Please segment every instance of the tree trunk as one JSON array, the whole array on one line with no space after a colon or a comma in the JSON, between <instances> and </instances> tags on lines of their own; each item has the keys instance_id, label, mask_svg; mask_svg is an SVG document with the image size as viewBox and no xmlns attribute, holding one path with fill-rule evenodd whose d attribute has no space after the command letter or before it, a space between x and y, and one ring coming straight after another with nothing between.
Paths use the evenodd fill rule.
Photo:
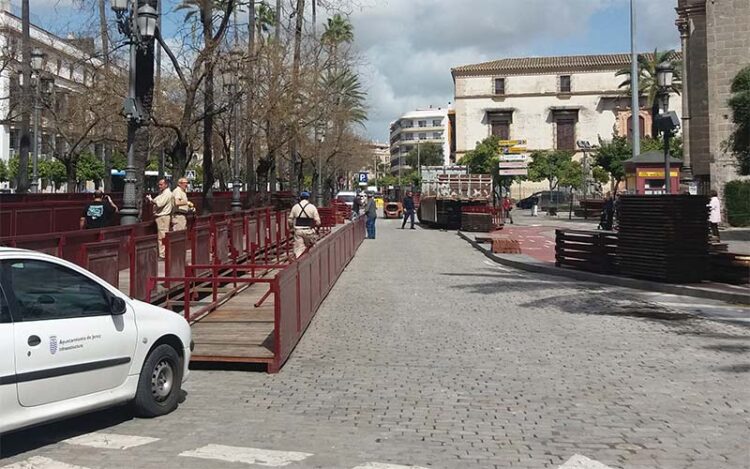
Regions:
<instances>
[{"instance_id":1,"label":"tree trunk","mask_svg":"<svg viewBox=\"0 0 750 469\"><path fill-rule=\"evenodd\" d=\"M172 165L172 175L174 181L184 176L187 170L188 162L188 143L179 138L175 142L169 154Z\"/></svg>"},{"instance_id":2,"label":"tree trunk","mask_svg":"<svg viewBox=\"0 0 750 469\"><path fill-rule=\"evenodd\" d=\"M214 100L214 67L213 58L206 61L206 76L204 80L204 112L206 117L204 118L203 137L203 214L211 213L212 209L212 188L214 183L213 164L213 122ZM201 20L203 28L204 42L204 46L207 48L211 47L213 32L212 22L213 18L213 10L211 1L205 1L201 10Z\"/></svg>"},{"instance_id":3,"label":"tree trunk","mask_svg":"<svg viewBox=\"0 0 750 469\"><path fill-rule=\"evenodd\" d=\"M299 78L301 58L301 50L302 32L304 20L304 0L296 0L296 7L295 28L292 73L292 95L296 97L299 92ZM294 102L295 107L292 114L291 138L289 146L291 167L290 174L290 189L296 193L300 190L302 175L302 166L299 160L297 135L299 126L296 105L297 100L295 98Z\"/></svg>"},{"instance_id":4,"label":"tree trunk","mask_svg":"<svg viewBox=\"0 0 750 469\"><path fill-rule=\"evenodd\" d=\"M249 61L245 72L246 84L246 89L250 90L247 94L247 107L246 122L245 163L247 179L247 192L252 194L256 189L255 154L255 140L253 124L254 120L254 96L253 92L254 76L254 70L253 66L255 58L255 30L256 26L255 15L255 0L249 0L248 5L249 11L248 36L248 53Z\"/></svg>"},{"instance_id":5,"label":"tree trunk","mask_svg":"<svg viewBox=\"0 0 750 469\"><path fill-rule=\"evenodd\" d=\"M104 158L104 169L105 173L104 178L104 191L111 194L113 185L112 182L112 176L111 172L113 168L112 165L112 146L109 144L104 144L104 150L103 148Z\"/></svg>"},{"instance_id":6,"label":"tree trunk","mask_svg":"<svg viewBox=\"0 0 750 469\"><path fill-rule=\"evenodd\" d=\"M68 193L72 193L76 192L77 185L76 174L76 162L73 160L68 158L63 161L66 171L66 190Z\"/></svg>"},{"instance_id":7,"label":"tree trunk","mask_svg":"<svg viewBox=\"0 0 750 469\"><path fill-rule=\"evenodd\" d=\"M17 193L27 193L29 186L28 163L31 146L30 124L32 103L31 76L31 66L30 13L29 0L22 0L22 62L21 66L23 83L21 93L21 110L20 133L19 156L19 166L17 175L16 188Z\"/></svg>"}]
</instances>

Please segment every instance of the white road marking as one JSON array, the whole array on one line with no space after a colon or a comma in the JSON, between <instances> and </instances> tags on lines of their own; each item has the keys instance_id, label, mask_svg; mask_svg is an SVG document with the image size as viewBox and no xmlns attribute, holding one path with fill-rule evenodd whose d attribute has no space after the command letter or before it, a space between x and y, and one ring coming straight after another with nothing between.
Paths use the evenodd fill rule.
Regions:
<instances>
[{"instance_id":1,"label":"white road marking","mask_svg":"<svg viewBox=\"0 0 750 469\"><path fill-rule=\"evenodd\" d=\"M85 446L96 448L113 449L123 450L159 441L159 438L126 435L96 432L79 436L62 441L67 444Z\"/></svg>"},{"instance_id":2,"label":"white road marking","mask_svg":"<svg viewBox=\"0 0 750 469\"><path fill-rule=\"evenodd\" d=\"M667 306L692 308L710 308L729 309L734 310L745 311L750 312L750 308L746 306L738 305L723 305L701 304L684 303L672 302L665 302L657 301L657 303L663 305Z\"/></svg>"},{"instance_id":3,"label":"white road marking","mask_svg":"<svg viewBox=\"0 0 750 469\"><path fill-rule=\"evenodd\" d=\"M603 464L597 461L588 458L579 454L575 454L565 463L557 469L611 469L610 467Z\"/></svg>"},{"instance_id":4,"label":"white road marking","mask_svg":"<svg viewBox=\"0 0 750 469\"><path fill-rule=\"evenodd\" d=\"M4 466L0 469L89 469L85 467L68 464L44 457L35 456L16 463Z\"/></svg>"},{"instance_id":5,"label":"white road marking","mask_svg":"<svg viewBox=\"0 0 750 469\"><path fill-rule=\"evenodd\" d=\"M486 265L490 266L502 271L509 272L510 272L510 269L506 268L495 263L491 261L483 261Z\"/></svg>"},{"instance_id":6,"label":"white road marking","mask_svg":"<svg viewBox=\"0 0 750 469\"><path fill-rule=\"evenodd\" d=\"M721 321L729 321L742 322L746 322L750 323L750 318L746 318L726 317L718 317L706 316L707 319Z\"/></svg>"},{"instance_id":7,"label":"white road marking","mask_svg":"<svg viewBox=\"0 0 750 469\"><path fill-rule=\"evenodd\" d=\"M256 464L264 466L275 467L285 466L294 462L301 461L314 454L309 453L285 451L278 451L253 448L229 446L210 444L203 447L193 450L180 453L179 456L192 457L206 459L220 460L230 462L237 462L249 464Z\"/></svg>"},{"instance_id":8,"label":"white road marking","mask_svg":"<svg viewBox=\"0 0 750 469\"><path fill-rule=\"evenodd\" d=\"M369 462L362 465L358 465L352 469L428 469L420 466L415 466L409 465L409 466L390 464L373 462Z\"/></svg>"}]
</instances>

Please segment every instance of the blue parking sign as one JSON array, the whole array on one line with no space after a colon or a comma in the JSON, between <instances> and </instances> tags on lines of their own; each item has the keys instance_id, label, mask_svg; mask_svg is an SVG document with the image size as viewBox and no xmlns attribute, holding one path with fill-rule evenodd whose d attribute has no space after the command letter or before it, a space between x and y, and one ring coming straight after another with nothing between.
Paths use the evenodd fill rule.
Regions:
<instances>
[{"instance_id":1,"label":"blue parking sign","mask_svg":"<svg viewBox=\"0 0 750 469\"><path fill-rule=\"evenodd\" d=\"M368 173L364 172L360 172L359 174L358 181L360 183L367 183L368 181Z\"/></svg>"}]
</instances>

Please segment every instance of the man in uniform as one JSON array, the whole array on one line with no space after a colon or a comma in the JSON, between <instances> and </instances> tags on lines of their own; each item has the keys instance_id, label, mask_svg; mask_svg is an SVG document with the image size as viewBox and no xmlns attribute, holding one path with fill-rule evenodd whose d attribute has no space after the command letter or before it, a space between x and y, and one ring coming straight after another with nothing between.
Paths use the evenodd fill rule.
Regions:
<instances>
[{"instance_id":1,"label":"man in uniform","mask_svg":"<svg viewBox=\"0 0 750 469\"><path fill-rule=\"evenodd\" d=\"M292 207L288 217L288 224L294 231L294 242L293 247L294 255L297 259L304 253L306 249L313 246L318 238L314 228L322 223L316 207L308 201L310 194L306 191L300 192L300 201Z\"/></svg>"},{"instance_id":2,"label":"man in uniform","mask_svg":"<svg viewBox=\"0 0 750 469\"><path fill-rule=\"evenodd\" d=\"M165 248L162 241L165 236L166 232L170 231L171 217L174 206L172 193L169 187L169 183L164 179L158 180L158 187L160 191L159 195L155 199L148 195L146 199L154 205L154 217L157 228L159 256L161 259L165 258Z\"/></svg>"},{"instance_id":3,"label":"man in uniform","mask_svg":"<svg viewBox=\"0 0 750 469\"><path fill-rule=\"evenodd\" d=\"M178 180L177 187L172 191L174 202L174 211L172 215L172 231L178 231L187 229L187 215L190 210L190 203L186 194L188 185L188 181L185 177Z\"/></svg>"}]
</instances>

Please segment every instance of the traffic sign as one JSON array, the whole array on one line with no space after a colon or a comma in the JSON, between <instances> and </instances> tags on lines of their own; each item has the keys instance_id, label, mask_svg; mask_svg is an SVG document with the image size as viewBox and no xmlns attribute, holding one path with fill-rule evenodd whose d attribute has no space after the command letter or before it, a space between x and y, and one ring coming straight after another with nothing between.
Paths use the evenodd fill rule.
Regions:
<instances>
[{"instance_id":1,"label":"traffic sign","mask_svg":"<svg viewBox=\"0 0 750 469\"><path fill-rule=\"evenodd\" d=\"M368 181L368 173L366 172L359 172L358 175L358 182L361 184L366 184Z\"/></svg>"},{"instance_id":2,"label":"traffic sign","mask_svg":"<svg viewBox=\"0 0 750 469\"><path fill-rule=\"evenodd\" d=\"M527 153L527 147L523 146L516 146L514 147L510 147L504 148L504 153L509 154L518 154Z\"/></svg>"},{"instance_id":3,"label":"traffic sign","mask_svg":"<svg viewBox=\"0 0 750 469\"><path fill-rule=\"evenodd\" d=\"M500 140L498 144L499 146L503 147L524 146L528 143L526 139L517 139L515 140Z\"/></svg>"},{"instance_id":4,"label":"traffic sign","mask_svg":"<svg viewBox=\"0 0 750 469\"><path fill-rule=\"evenodd\" d=\"M500 169L499 172L499 176L526 176L528 175L528 171L527 167L522 169Z\"/></svg>"},{"instance_id":5,"label":"traffic sign","mask_svg":"<svg viewBox=\"0 0 750 469\"><path fill-rule=\"evenodd\" d=\"M529 164L525 161L500 161L499 163L499 167L500 169L523 168L527 168Z\"/></svg>"},{"instance_id":6,"label":"traffic sign","mask_svg":"<svg viewBox=\"0 0 750 469\"><path fill-rule=\"evenodd\" d=\"M193 170L186 170L185 174L185 178L189 180L195 180L196 176L195 171Z\"/></svg>"},{"instance_id":7,"label":"traffic sign","mask_svg":"<svg viewBox=\"0 0 750 469\"><path fill-rule=\"evenodd\" d=\"M528 159L528 155L526 154L504 154L500 155L500 162L507 161L527 161Z\"/></svg>"}]
</instances>

